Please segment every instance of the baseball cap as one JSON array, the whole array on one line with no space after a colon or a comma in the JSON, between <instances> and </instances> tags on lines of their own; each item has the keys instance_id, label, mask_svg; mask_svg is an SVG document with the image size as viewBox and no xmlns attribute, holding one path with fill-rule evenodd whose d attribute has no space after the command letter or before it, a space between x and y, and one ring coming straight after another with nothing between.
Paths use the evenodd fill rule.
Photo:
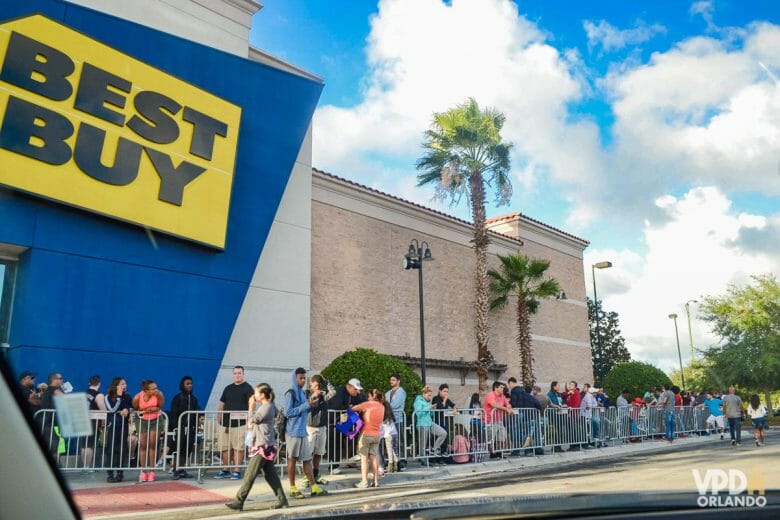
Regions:
<instances>
[{"instance_id":1,"label":"baseball cap","mask_svg":"<svg viewBox=\"0 0 780 520\"><path fill-rule=\"evenodd\" d=\"M24 371L20 373L19 379L23 379L27 377L30 377L34 379L36 376L36 374L31 371L27 370Z\"/></svg>"},{"instance_id":2,"label":"baseball cap","mask_svg":"<svg viewBox=\"0 0 780 520\"><path fill-rule=\"evenodd\" d=\"M359 379L355 378L353 378L348 381L348 384L354 387L359 391L362 391L363 389L362 385Z\"/></svg>"}]
</instances>

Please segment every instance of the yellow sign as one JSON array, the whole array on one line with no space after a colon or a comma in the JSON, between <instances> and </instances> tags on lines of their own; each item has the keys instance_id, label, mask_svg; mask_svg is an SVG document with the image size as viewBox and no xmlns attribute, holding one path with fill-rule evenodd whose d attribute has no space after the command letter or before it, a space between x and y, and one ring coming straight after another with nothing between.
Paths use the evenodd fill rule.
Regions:
<instances>
[{"instance_id":1,"label":"yellow sign","mask_svg":"<svg viewBox=\"0 0 780 520\"><path fill-rule=\"evenodd\" d=\"M241 113L241 108L43 16L35 15L0 24L0 184L19 190L222 249L224 249Z\"/></svg>"}]
</instances>

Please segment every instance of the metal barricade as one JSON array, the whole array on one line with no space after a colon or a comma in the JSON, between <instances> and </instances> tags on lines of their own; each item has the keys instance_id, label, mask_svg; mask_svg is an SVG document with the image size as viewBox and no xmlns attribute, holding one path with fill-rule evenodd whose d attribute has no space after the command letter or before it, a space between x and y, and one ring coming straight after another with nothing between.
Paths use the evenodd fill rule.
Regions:
<instances>
[{"instance_id":1,"label":"metal barricade","mask_svg":"<svg viewBox=\"0 0 780 520\"><path fill-rule=\"evenodd\" d=\"M555 447L561 447L565 445L572 447L578 447L588 442L590 431L590 421L583 417L579 408L554 408L550 407L545 410L545 442L546 446Z\"/></svg>"},{"instance_id":2,"label":"metal barricade","mask_svg":"<svg viewBox=\"0 0 780 520\"><path fill-rule=\"evenodd\" d=\"M492 410L491 421L494 430L492 453L519 455L522 453L533 454L535 450L543 448L542 422L539 410L532 408L524 408L522 409L514 409L512 414L497 410ZM501 432L500 423L506 432L506 442L501 442L502 439L498 438L498 443L496 434Z\"/></svg>"},{"instance_id":3,"label":"metal barricade","mask_svg":"<svg viewBox=\"0 0 780 520\"><path fill-rule=\"evenodd\" d=\"M412 412L411 436L412 440L411 446L412 456L422 463L427 465L434 461L445 461L454 463L481 462L490 451L489 436L490 428L482 423L482 409L470 409L458 410L449 409L445 410L427 410Z\"/></svg>"},{"instance_id":4,"label":"metal barricade","mask_svg":"<svg viewBox=\"0 0 780 520\"><path fill-rule=\"evenodd\" d=\"M629 405L614 408L615 424L614 432L616 433L613 439L626 442L634 440L638 440L639 436L637 421L639 414L639 408L634 406Z\"/></svg>"},{"instance_id":5,"label":"metal barricade","mask_svg":"<svg viewBox=\"0 0 780 520\"><path fill-rule=\"evenodd\" d=\"M48 451L57 464L58 468L64 471L103 470L109 471L140 470L167 470L166 437L167 415L163 412L158 412L158 418L151 420L144 419L142 413L114 413L102 411L89 411L93 427L93 435L69 438L61 437L55 409L46 409L35 412L34 421Z\"/></svg>"},{"instance_id":6,"label":"metal barricade","mask_svg":"<svg viewBox=\"0 0 780 520\"><path fill-rule=\"evenodd\" d=\"M197 470L199 480L203 477L202 473L211 469L218 471L233 471L237 468L244 468L248 465L246 439L248 411L224 411L186 411L180 415L175 429L172 433L175 439L175 449L172 455L174 468L182 470ZM276 456L279 457L282 452L281 448Z\"/></svg>"}]
</instances>

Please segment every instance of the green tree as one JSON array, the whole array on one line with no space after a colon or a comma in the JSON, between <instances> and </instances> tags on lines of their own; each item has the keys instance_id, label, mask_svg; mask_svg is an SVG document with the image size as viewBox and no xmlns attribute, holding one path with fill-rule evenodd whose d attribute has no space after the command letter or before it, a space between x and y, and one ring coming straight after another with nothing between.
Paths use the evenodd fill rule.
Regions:
<instances>
[{"instance_id":1,"label":"green tree","mask_svg":"<svg viewBox=\"0 0 780 520\"><path fill-rule=\"evenodd\" d=\"M491 309L506 307L512 295L515 299L517 304L516 311L517 328L516 339L520 360L521 376L524 386L533 385L535 381L531 343L530 316L538 311L540 299L556 295L560 290L558 282L550 277L545 278L545 273L550 265L550 261L542 259L530 259L521 253L511 255L498 255L501 265L500 270L490 269L487 273L491 280L489 288L494 297L489 304Z\"/></svg>"},{"instance_id":2,"label":"green tree","mask_svg":"<svg viewBox=\"0 0 780 520\"><path fill-rule=\"evenodd\" d=\"M647 363L633 361L616 365L607 375L604 380L603 386L608 395L614 399L625 389L629 390L631 397L641 397L650 387L655 386L659 388L665 384L671 385L672 383L668 376L662 371L656 367Z\"/></svg>"},{"instance_id":3,"label":"green tree","mask_svg":"<svg viewBox=\"0 0 780 520\"><path fill-rule=\"evenodd\" d=\"M389 378L394 373L398 373L401 377L401 385L407 393L405 409L408 412L416 395L420 393L422 386L421 378L404 363L398 359L367 348L358 348L352 351L348 351L334 359L321 373L326 378L335 386L346 384L352 378L360 379L365 391L376 388L384 392L390 389Z\"/></svg>"},{"instance_id":4,"label":"green tree","mask_svg":"<svg viewBox=\"0 0 780 520\"><path fill-rule=\"evenodd\" d=\"M725 390L728 385L727 381L717 372L708 359L704 358L699 358L690 361L684 368L685 379L688 390L692 391L711 390ZM674 369L668 374L674 384L682 387L682 380L679 369Z\"/></svg>"},{"instance_id":5,"label":"green tree","mask_svg":"<svg viewBox=\"0 0 780 520\"><path fill-rule=\"evenodd\" d=\"M502 141L501 132L506 117L493 109L480 109L476 101L471 98L463 104L444 112L434 114L431 127L425 134L423 143L424 155L416 162L418 186L434 184L437 198L444 200L449 199L452 205L457 205L464 196L470 205L473 219L474 247L476 257L475 270L475 332L477 348L476 368L479 380L479 393L484 396L487 388L488 369L495 361L489 349L487 319L489 306L488 299L487 258L488 240L485 209L486 183L495 190L497 206L509 203L512 191L509 175L511 144Z\"/></svg>"},{"instance_id":6,"label":"green tree","mask_svg":"<svg viewBox=\"0 0 780 520\"><path fill-rule=\"evenodd\" d=\"M720 343L704 351L705 358L712 364L712 372L732 384L748 389L763 392L767 403L771 407L771 393L780 380L780 285L773 274L764 274L752 277L753 283L742 287L731 285L723 296L706 296L700 308L700 317L711 324L713 332L720 337Z\"/></svg>"},{"instance_id":7,"label":"green tree","mask_svg":"<svg viewBox=\"0 0 780 520\"><path fill-rule=\"evenodd\" d=\"M607 312L603 310L602 300L598 300L595 305L591 298L586 298L587 303L592 358L592 363L597 384L600 384L603 377L611 371L615 365L631 361L631 356L625 345L625 340L622 336L619 326L619 315L615 312ZM602 355L599 355L599 337L601 342ZM598 319L598 328L596 325Z\"/></svg>"}]
</instances>

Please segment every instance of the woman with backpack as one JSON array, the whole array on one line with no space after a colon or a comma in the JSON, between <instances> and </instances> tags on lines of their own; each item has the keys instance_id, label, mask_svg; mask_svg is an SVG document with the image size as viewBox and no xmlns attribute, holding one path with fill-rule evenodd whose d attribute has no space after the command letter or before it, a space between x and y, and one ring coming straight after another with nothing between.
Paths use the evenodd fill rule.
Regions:
<instances>
[{"instance_id":1,"label":"woman with backpack","mask_svg":"<svg viewBox=\"0 0 780 520\"><path fill-rule=\"evenodd\" d=\"M750 396L747 413L751 420L753 428L753 435L756 446L760 446L764 445L765 439L765 435L764 431L766 427L767 415L768 415L767 410L765 405L761 404L759 397L756 393Z\"/></svg>"},{"instance_id":2,"label":"woman with backpack","mask_svg":"<svg viewBox=\"0 0 780 520\"><path fill-rule=\"evenodd\" d=\"M277 497L277 503L273 509L285 508L289 506L279 477L275 470L274 463L278 449L274 425L278 410L274 404L274 392L268 384L261 384L255 387L253 398L255 402L254 411L248 421L251 426L249 448L249 454L250 460L244 474L243 482L234 500L225 506L231 509L241 511L245 501L258 475L262 472L265 479Z\"/></svg>"}]
</instances>

